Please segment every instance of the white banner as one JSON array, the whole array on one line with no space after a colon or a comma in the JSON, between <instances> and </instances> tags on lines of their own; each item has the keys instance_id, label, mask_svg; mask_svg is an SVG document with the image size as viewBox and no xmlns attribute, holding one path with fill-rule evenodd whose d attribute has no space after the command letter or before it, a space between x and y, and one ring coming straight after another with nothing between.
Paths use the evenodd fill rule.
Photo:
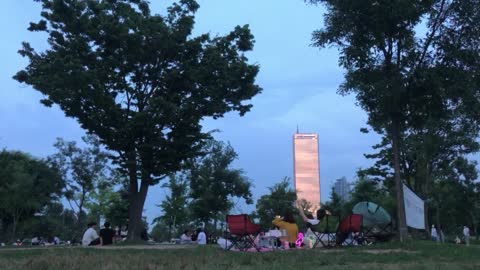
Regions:
<instances>
[{"instance_id":1,"label":"white banner","mask_svg":"<svg viewBox=\"0 0 480 270\"><path fill-rule=\"evenodd\" d=\"M417 229L425 229L424 205L424 201L421 199L412 191L405 185L403 185L403 189L404 201L406 220L407 226Z\"/></svg>"}]
</instances>

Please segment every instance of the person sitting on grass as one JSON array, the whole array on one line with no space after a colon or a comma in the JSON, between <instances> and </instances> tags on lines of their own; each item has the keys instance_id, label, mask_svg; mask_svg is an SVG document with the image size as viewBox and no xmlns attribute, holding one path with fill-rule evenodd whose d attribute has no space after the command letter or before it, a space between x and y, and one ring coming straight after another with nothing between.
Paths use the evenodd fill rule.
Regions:
<instances>
[{"instance_id":1,"label":"person sitting on grass","mask_svg":"<svg viewBox=\"0 0 480 270\"><path fill-rule=\"evenodd\" d=\"M198 245L206 245L207 243L207 238L205 233L202 228L198 228L197 231L197 238L196 240Z\"/></svg>"},{"instance_id":2,"label":"person sitting on grass","mask_svg":"<svg viewBox=\"0 0 480 270\"><path fill-rule=\"evenodd\" d=\"M82 239L82 245L85 246L95 246L100 244L100 239L95 229L96 229L97 223L93 222L92 222L88 224L88 228L85 232Z\"/></svg>"},{"instance_id":3,"label":"person sitting on grass","mask_svg":"<svg viewBox=\"0 0 480 270\"><path fill-rule=\"evenodd\" d=\"M181 236L180 237L181 243L184 244L188 244L192 242L192 238L190 234L189 230L185 230Z\"/></svg>"},{"instance_id":4,"label":"person sitting on grass","mask_svg":"<svg viewBox=\"0 0 480 270\"><path fill-rule=\"evenodd\" d=\"M285 230L287 234L287 236L285 240L288 241L289 245L290 248L294 248L297 239L298 231L298 227L293 217L292 213L289 211L287 212L286 212L283 218L277 217L272 221L272 224L279 228L281 230Z\"/></svg>"},{"instance_id":5,"label":"person sitting on grass","mask_svg":"<svg viewBox=\"0 0 480 270\"><path fill-rule=\"evenodd\" d=\"M109 222L105 222L104 224L104 228L100 230L100 243L102 246L105 245L110 245L114 243L115 230L111 229L111 226Z\"/></svg>"},{"instance_id":6,"label":"person sitting on grass","mask_svg":"<svg viewBox=\"0 0 480 270\"><path fill-rule=\"evenodd\" d=\"M128 233L128 227L126 225L122 225L121 228L120 235L121 241L125 241L127 239Z\"/></svg>"}]
</instances>

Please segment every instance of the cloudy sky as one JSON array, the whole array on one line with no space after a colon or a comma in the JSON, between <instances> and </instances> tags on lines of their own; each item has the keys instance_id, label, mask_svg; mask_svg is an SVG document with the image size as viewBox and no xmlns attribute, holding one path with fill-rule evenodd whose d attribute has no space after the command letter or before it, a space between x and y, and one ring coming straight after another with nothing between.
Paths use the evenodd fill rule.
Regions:
<instances>
[{"instance_id":1,"label":"cloudy sky","mask_svg":"<svg viewBox=\"0 0 480 270\"><path fill-rule=\"evenodd\" d=\"M379 138L373 134L360 134L359 129L366 126L366 114L356 106L354 96L342 97L335 93L342 80L343 72L338 66L338 55L335 49L318 49L310 46L311 33L322 26L323 8L307 5L301 0L200 0L201 7L196 18L196 33L224 34L238 25L249 24L256 40L254 51L248 55L251 62L260 64L261 70L256 82L263 88L263 93L254 98L252 111L242 118L232 113L219 120L204 120L205 130L220 129L221 133L216 134L217 139L230 142L240 156L233 166L243 169L254 184L253 192L256 199L267 192L267 188L278 182L285 176L292 177L293 170L292 149L292 136L298 124L301 132L319 133L321 191L322 201L327 200L333 181L343 176L353 181L357 169L371 164L363 156ZM0 12L0 22L3 27L3 38L0 46L0 148L25 151L39 157L44 157L54 152L52 145L58 136L70 140L79 140L84 133L75 120L65 117L62 111L57 108L47 108L39 103L41 95L30 87L20 84L12 79L13 75L28 63L16 53L22 41L29 41L35 49L43 49L47 46L44 34L27 32L28 23L39 19L40 5L32 0L6 0ZM165 191L158 187L150 189L146 204L146 214L150 220L161 213L157 206L165 195ZM170 1L151 0L154 13L164 13ZM254 208L239 203L234 211L250 211Z\"/></svg>"}]
</instances>

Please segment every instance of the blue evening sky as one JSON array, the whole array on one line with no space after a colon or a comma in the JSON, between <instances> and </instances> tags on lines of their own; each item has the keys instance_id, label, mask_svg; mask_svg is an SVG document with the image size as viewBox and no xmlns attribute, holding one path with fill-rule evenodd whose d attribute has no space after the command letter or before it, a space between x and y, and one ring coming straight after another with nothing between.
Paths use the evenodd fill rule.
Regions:
<instances>
[{"instance_id":1,"label":"blue evening sky","mask_svg":"<svg viewBox=\"0 0 480 270\"><path fill-rule=\"evenodd\" d=\"M310 46L312 31L322 26L323 8L307 5L301 0L200 0L201 7L196 18L196 33L225 34L237 25L249 24L256 40L254 51L249 54L250 62L259 64L261 68L257 81L264 91L252 100L254 107L244 118L232 113L221 119L204 121L205 130L221 129L215 136L219 140L229 141L240 156L233 166L243 169L254 184L253 192L255 199L266 193L268 188L281 180L284 176L292 177L293 170L292 149L292 136L298 124L301 132L319 133L321 188L322 201L327 201L333 181L343 176L352 181L358 168L368 166L371 162L362 157L380 138L375 134L360 134L359 129L366 126L367 115L356 105L353 96L342 97L335 92L342 80L343 72L338 66L338 52L334 49L318 49ZM0 148L25 151L39 157L46 157L54 152L53 144L57 136L69 140L79 140L84 133L75 120L66 117L58 107L47 108L39 103L41 95L30 87L20 84L12 79L13 75L28 63L17 52L22 41L29 41L37 50L46 48L45 34L27 32L28 23L39 19L40 5L32 0L6 0L0 12L0 23L4 28L0 45ZM157 206L165 195L165 191L158 186L150 189L144 210L150 220L162 212ZM152 1L151 9L156 13L163 13L171 1ZM246 206L240 201L233 212L251 212L254 206Z\"/></svg>"}]
</instances>

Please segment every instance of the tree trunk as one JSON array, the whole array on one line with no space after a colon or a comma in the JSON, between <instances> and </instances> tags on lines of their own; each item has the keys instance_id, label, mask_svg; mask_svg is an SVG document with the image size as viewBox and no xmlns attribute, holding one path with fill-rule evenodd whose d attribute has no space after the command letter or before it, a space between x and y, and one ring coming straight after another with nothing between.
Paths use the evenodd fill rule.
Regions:
<instances>
[{"instance_id":1,"label":"tree trunk","mask_svg":"<svg viewBox=\"0 0 480 270\"><path fill-rule=\"evenodd\" d=\"M428 166L427 164L428 168L425 168L425 174L424 193L423 191L424 197L424 214L425 232L426 238L429 239L430 237L429 215L430 187L430 179L431 174L430 170L432 165ZM439 227L437 227L437 232L440 232ZM437 226L441 225L438 222Z\"/></svg>"},{"instance_id":2,"label":"tree trunk","mask_svg":"<svg viewBox=\"0 0 480 270\"><path fill-rule=\"evenodd\" d=\"M407 238L408 232L406 224L405 210L404 205L403 188L400 171L400 151L399 147L400 141L400 125L398 117L392 117L392 146L394 157L394 176L396 193L397 213L397 222L399 237L401 242L404 242Z\"/></svg>"},{"instance_id":3,"label":"tree trunk","mask_svg":"<svg viewBox=\"0 0 480 270\"><path fill-rule=\"evenodd\" d=\"M12 225L12 241L16 242L16 231L18 223L18 218L16 214L13 218Z\"/></svg>"},{"instance_id":4,"label":"tree trunk","mask_svg":"<svg viewBox=\"0 0 480 270\"><path fill-rule=\"evenodd\" d=\"M429 217L429 207L428 202L425 202L424 205L424 209L425 213L424 215L425 231L425 235L426 239L429 239L430 237Z\"/></svg>"},{"instance_id":5,"label":"tree trunk","mask_svg":"<svg viewBox=\"0 0 480 270\"><path fill-rule=\"evenodd\" d=\"M77 238L81 240L83 238L84 226L83 222L84 222L83 218L84 216L83 211L83 207L86 195L85 187L84 189L82 186L82 193L79 204L78 205L77 224L77 231L75 234L75 238Z\"/></svg>"},{"instance_id":6,"label":"tree trunk","mask_svg":"<svg viewBox=\"0 0 480 270\"><path fill-rule=\"evenodd\" d=\"M135 158L135 155L130 155L129 162L129 212L128 235L128 240L136 240L140 239L143 227L142 220L142 216L144 204L148 190L150 181L149 174L146 172L142 172L141 182L139 191L138 187L137 166Z\"/></svg>"}]
</instances>

